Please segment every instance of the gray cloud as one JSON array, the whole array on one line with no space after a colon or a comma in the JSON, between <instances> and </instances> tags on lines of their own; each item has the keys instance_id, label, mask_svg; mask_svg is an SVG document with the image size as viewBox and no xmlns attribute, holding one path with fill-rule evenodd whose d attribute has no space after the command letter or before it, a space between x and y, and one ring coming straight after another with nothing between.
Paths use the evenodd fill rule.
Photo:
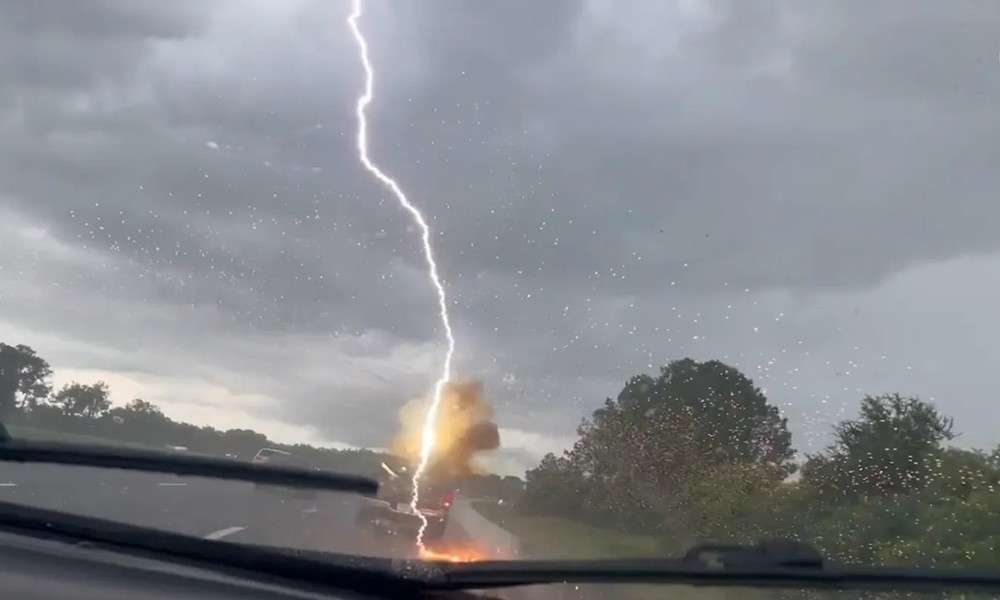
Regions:
<instances>
[{"instance_id":1,"label":"gray cloud","mask_svg":"<svg viewBox=\"0 0 1000 600\"><path fill-rule=\"evenodd\" d=\"M843 3L822 7L787 2L621 3L591 2L502 3L416 2L373 4L363 20L378 70L377 99L371 110L373 153L427 212L454 307L462 371L485 377L509 427L568 437L580 416L630 376L682 355L726 356L769 386L803 424L827 402L854 402L840 382L863 332L843 328L858 319L848 304L872 305L890 282L939 261L996 253L1000 207L989 195L997 187L994 100L1000 89L994 34L1000 12L986 5L957 7L928 2ZM439 358L441 334L412 222L355 161L353 107L362 74L344 21L347 5L323 2L93 2L8 2L0 12L0 204L17 247L0 262L0 303L6 323L106 349L89 361L66 350L65 366L196 377L275 400L267 418L319 426L330 439L359 444L383 444L403 401L425 390ZM857 387L900 381L872 349L873 369ZM878 347L906 335L886 332Z\"/></svg>"},{"instance_id":2,"label":"gray cloud","mask_svg":"<svg viewBox=\"0 0 1000 600\"><path fill-rule=\"evenodd\" d=\"M17 0L6 4L0 10L0 50L3 54L3 68L7 81L0 99L15 104L29 100L58 101L57 94L96 88L111 80L121 80L136 75L136 53L158 40L176 40L203 34L205 21L195 2L185 0L173 4L169 9L146 2L130 2L118 0L95 0L84 4L55 0Z\"/></svg>"}]
</instances>

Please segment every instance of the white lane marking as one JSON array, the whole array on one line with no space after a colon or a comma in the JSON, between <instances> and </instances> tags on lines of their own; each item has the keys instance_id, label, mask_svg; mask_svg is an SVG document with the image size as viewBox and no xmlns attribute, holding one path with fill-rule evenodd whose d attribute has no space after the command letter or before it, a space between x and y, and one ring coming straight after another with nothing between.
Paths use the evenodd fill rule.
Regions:
<instances>
[{"instance_id":1,"label":"white lane marking","mask_svg":"<svg viewBox=\"0 0 1000 600\"><path fill-rule=\"evenodd\" d=\"M165 486L182 487L187 485L187 483L181 482L161 482L156 485L161 486Z\"/></svg>"},{"instance_id":2,"label":"white lane marking","mask_svg":"<svg viewBox=\"0 0 1000 600\"><path fill-rule=\"evenodd\" d=\"M246 529L246 527L240 526L233 526L209 533L203 537L208 540L218 540Z\"/></svg>"},{"instance_id":3,"label":"white lane marking","mask_svg":"<svg viewBox=\"0 0 1000 600\"><path fill-rule=\"evenodd\" d=\"M318 510L315 506L311 508L303 509L302 513L310 514L318 512Z\"/></svg>"},{"instance_id":4,"label":"white lane marking","mask_svg":"<svg viewBox=\"0 0 1000 600\"><path fill-rule=\"evenodd\" d=\"M18 483L4 482L0 482L0 487L17 487Z\"/></svg>"}]
</instances>

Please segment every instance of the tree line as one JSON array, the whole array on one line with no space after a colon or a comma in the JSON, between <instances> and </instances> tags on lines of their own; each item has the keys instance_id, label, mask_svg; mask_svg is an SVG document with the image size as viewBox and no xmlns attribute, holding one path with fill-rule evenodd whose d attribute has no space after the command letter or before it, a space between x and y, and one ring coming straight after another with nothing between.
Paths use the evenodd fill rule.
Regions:
<instances>
[{"instance_id":1,"label":"tree line","mask_svg":"<svg viewBox=\"0 0 1000 600\"><path fill-rule=\"evenodd\" d=\"M270 440L264 434L246 429L223 430L176 421L164 415L158 406L140 398L133 399L122 406L113 406L110 400L110 387L104 382L88 384L72 382L55 391L51 384L52 368L31 346L0 344L0 421L9 427L14 435L26 432L34 437L45 436L95 443L110 441L156 448L183 447L192 452L222 456L230 456L249 460L264 446L291 452L306 459L315 466L341 472L378 477L384 474L380 462L398 468L401 458L366 449L350 450L319 448L304 444L283 444ZM470 496L508 498L522 491L523 481L518 478L493 475L478 475L462 479L460 485Z\"/></svg>"},{"instance_id":2,"label":"tree line","mask_svg":"<svg viewBox=\"0 0 1000 600\"><path fill-rule=\"evenodd\" d=\"M549 454L527 474L526 489L515 509L525 515L569 517L596 526L655 536L665 552L673 554L698 541L750 543L773 537L797 539L814 545L832 559L865 564L1000 568L1000 451L953 448L953 421L928 402L895 394L863 397L856 415L832 426L832 443L819 453L798 456L784 418L747 376L720 361L699 362L686 359L671 362L656 375L640 375L629 380L615 399L610 398L579 425L576 444L560 456Z\"/></svg>"}]
</instances>

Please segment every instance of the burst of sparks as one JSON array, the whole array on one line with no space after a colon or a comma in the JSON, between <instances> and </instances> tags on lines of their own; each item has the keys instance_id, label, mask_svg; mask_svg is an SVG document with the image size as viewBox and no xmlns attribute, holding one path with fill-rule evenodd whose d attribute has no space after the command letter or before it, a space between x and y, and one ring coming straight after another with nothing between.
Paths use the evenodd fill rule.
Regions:
<instances>
[{"instance_id":1,"label":"burst of sparks","mask_svg":"<svg viewBox=\"0 0 1000 600\"><path fill-rule=\"evenodd\" d=\"M409 212L422 231L422 245L431 281L437 292L441 320L447 340L447 349L440 376L435 385L433 398L423 425L419 464L413 473L412 493L410 506L420 518L422 523L417 536L417 546L423 550L423 535L428 523L426 518L418 509L420 480L429 463L434 446L436 421L445 386L451 377L451 368L455 347L455 341L448 311L446 293L440 276L431 241L431 231L421 211L411 203L397 182L373 163L369 156L366 110L374 96L374 70L369 57L367 42L358 24L362 11L362 0L352 0L352 9L347 21L357 45L365 75L364 92L358 97L356 105L357 131L357 149L360 161L369 172L392 192L403 208Z\"/></svg>"}]
</instances>

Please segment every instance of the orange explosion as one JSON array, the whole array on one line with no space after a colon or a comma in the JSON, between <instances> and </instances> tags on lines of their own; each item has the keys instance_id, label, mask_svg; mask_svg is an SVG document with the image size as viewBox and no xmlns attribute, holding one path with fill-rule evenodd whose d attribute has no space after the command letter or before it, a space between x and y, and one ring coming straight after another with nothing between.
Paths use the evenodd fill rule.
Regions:
<instances>
[{"instance_id":1,"label":"orange explosion","mask_svg":"<svg viewBox=\"0 0 1000 600\"><path fill-rule=\"evenodd\" d=\"M483 396L483 384L478 381L451 381L443 391L442 401L437 414L433 454L426 474L433 480L449 480L457 484L455 480L475 474L483 474L487 471L477 461L486 453L499 448L500 442L498 427L493 420L495 411ZM424 421L430 406L430 397L408 402L400 411L401 430L391 445L391 451L411 469L419 463ZM421 560L458 563L482 560L487 556L470 546L462 547L438 541L433 549L421 544L417 549Z\"/></svg>"},{"instance_id":2,"label":"orange explosion","mask_svg":"<svg viewBox=\"0 0 1000 600\"><path fill-rule=\"evenodd\" d=\"M435 475L454 478L483 473L482 467L475 462L478 454L499 448L500 440L497 426L493 421L494 413L492 407L483 396L483 386L480 381L451 381L445 388L437 418L433 455L431 461ZM391 446L393 452L414 466L419 461L424 421L431 400L424 398L409 402L400 410L401 430Z\"/></svg>"}]
</instances>

